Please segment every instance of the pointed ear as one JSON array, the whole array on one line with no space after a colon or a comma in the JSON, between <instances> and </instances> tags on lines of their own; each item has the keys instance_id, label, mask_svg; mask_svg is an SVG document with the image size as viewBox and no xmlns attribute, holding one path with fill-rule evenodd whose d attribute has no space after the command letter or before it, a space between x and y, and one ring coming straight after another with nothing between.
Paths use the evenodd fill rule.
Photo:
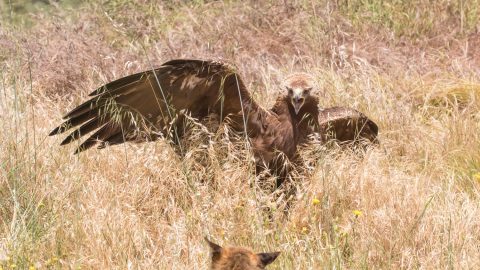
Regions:
<instances>
[{"instance_id":1,"label":"pointed ear","mask_svg":"<svg viewBox=\"0 0 480 270\"><path fill-rule=\"evenodd\" d=\"M210 241L209 240L206 236L205 239L207 243L208 243L211 249L212 253L212 260L215 261L219 259L222 251L222 247L217 244L214 243Z\"/></svg>"},{"instance_id":2,"label":"pointed ear","mask_svg":"<svg viewBox=\"0 0 480 270\"><path fill-rule=\"evenodd\" d=\"M271 263L279 256L280 252L273 252L271 253L260 253L256 254L260 260L263 266L264 267Z\"/></svg>"}]
</instances>

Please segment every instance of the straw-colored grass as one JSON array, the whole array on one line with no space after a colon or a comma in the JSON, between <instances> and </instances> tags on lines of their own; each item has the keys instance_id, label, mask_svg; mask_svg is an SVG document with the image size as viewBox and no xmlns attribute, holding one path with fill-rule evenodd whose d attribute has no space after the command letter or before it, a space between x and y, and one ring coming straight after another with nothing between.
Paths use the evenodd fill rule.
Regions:
<instances>
[{"instance_id":1,"label":"straw-colored grass","mask_svg":"<svg viewBox=\"0 0 480 270\"><path fill-rule=\"evenodd\" d=\"M203 238L207 236L221 244L246 246L258 251L279 251L283 253L268 269L303 269L474 268L480 266L480 105L479 98L480 50L478 1L379 1L264 1L188 2L116 1L105 2L32 4L25 7L7 0L0 3L0 269L153 269L208 269L209 249ZM272 178L261 184L254 173L252 157L242 140L230 140L222 125L217 133L208 134L199 126L193 126L185 157L181 158L166 141L138 144L128 144L72 155L75 145L60 147L61 136L47 137L48 132L61 122L61 116L84 100L89 92L108 81L157 65L174 58L225 59L235 64L260 104L269 107L283 90L279 88L281 78L292 71L308 71L316 77L323 106L343 105L361 110L379 124L381 145L362 152L315 144L302 148L300 153L306 164L294 174L293 193L273 193L265 186L274 182ZM290 206L286 215L284 209L288 199Z\"/></svg>"}]
</instances>

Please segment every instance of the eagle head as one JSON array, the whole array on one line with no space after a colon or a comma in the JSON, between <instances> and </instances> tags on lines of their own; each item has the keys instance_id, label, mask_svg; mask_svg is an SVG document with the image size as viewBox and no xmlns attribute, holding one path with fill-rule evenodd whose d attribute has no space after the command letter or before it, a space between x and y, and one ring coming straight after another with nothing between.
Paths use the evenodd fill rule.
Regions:
<instances>
[{"instance_id":1,"label":"eagle head","mask_svg":"<svg viewBox=\"0 0 480 270\"><path fill-rule=\"evenodd\" d=\"M306 99L310 96L310 93L314 86L314 78L310 75L306 73L295 73L286 77L283 84L285 88L288 92L288 95L290 102L294 109L297 115L304 104Z\"/></svg>"}]
</instances>

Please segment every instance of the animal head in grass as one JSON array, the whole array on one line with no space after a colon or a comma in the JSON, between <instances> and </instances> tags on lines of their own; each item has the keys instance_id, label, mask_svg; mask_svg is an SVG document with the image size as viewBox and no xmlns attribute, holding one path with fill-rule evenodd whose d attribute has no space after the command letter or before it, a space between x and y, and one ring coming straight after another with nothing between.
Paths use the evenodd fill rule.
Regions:
<instances>
[{"instance_id":1,"label":"animal head in grass","mask_svg":"<svg viewBox=\"0 0 480 270\"><path fill-rule=\"evenodd\" d=\"M281 252L261 253L255 253L248 249L240 247L222 247L212 242L205 238L211 248L212 258L211 270L252 270L265 269L265 267L273 262L278 256Z\"/></svg>"}]
</instances>

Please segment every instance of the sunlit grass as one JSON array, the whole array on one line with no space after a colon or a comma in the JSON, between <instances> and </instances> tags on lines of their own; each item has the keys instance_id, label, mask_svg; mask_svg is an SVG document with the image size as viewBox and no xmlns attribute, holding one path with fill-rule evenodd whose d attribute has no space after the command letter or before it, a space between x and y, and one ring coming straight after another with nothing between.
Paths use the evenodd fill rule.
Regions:
<instances>
[{"instance_id":1,"label":"sunlit grass","mask_svg":"<svg viewBox=\"0 0 480 270\"><path fill-rule=\"evenodd\" d=\"M473 268L479 264L480 222L480 157L478 60L454 44L465 44L477 23L474 1L450 1L445 8L443 0L425 7L418 2L358 1L298 1L287 6L280 3L228 2L148 3L111 0L103 6L93 1L76 6L45 5L49 12L34 9L33 24L25 24L3 15L0 22L0 128L0 269L105 269L112 268L207 269L210 251L203 238L208 236L223 245L243 245L255 250L283 252L268 269L371 268ZM222 124L217 132L206 132L203 125L191 125L189 139L183 142L187 150L181 158L166 141L141 144L128 144L72 155L76 145L60 147L61 136L47 137L50 130L61 122L61 116L84 100L89 92L106 82L150 67L177 57L194 58L224 58L235 64L259 103L268 107L283 90L278 88L282 77L293 71L309 70L316 78L322 106L349 106L361 110L380 126L380 147L354 151L333 145L313 145L301 147L300 155L305 165L294 172L291 192L270 192L276 179L255 177L251 154L241 138L235 138ZM449 46L430 42L442 29L459 30L445 38ZM429 12L415 15L417 9Z\"/></svg>"}]
</instances>

